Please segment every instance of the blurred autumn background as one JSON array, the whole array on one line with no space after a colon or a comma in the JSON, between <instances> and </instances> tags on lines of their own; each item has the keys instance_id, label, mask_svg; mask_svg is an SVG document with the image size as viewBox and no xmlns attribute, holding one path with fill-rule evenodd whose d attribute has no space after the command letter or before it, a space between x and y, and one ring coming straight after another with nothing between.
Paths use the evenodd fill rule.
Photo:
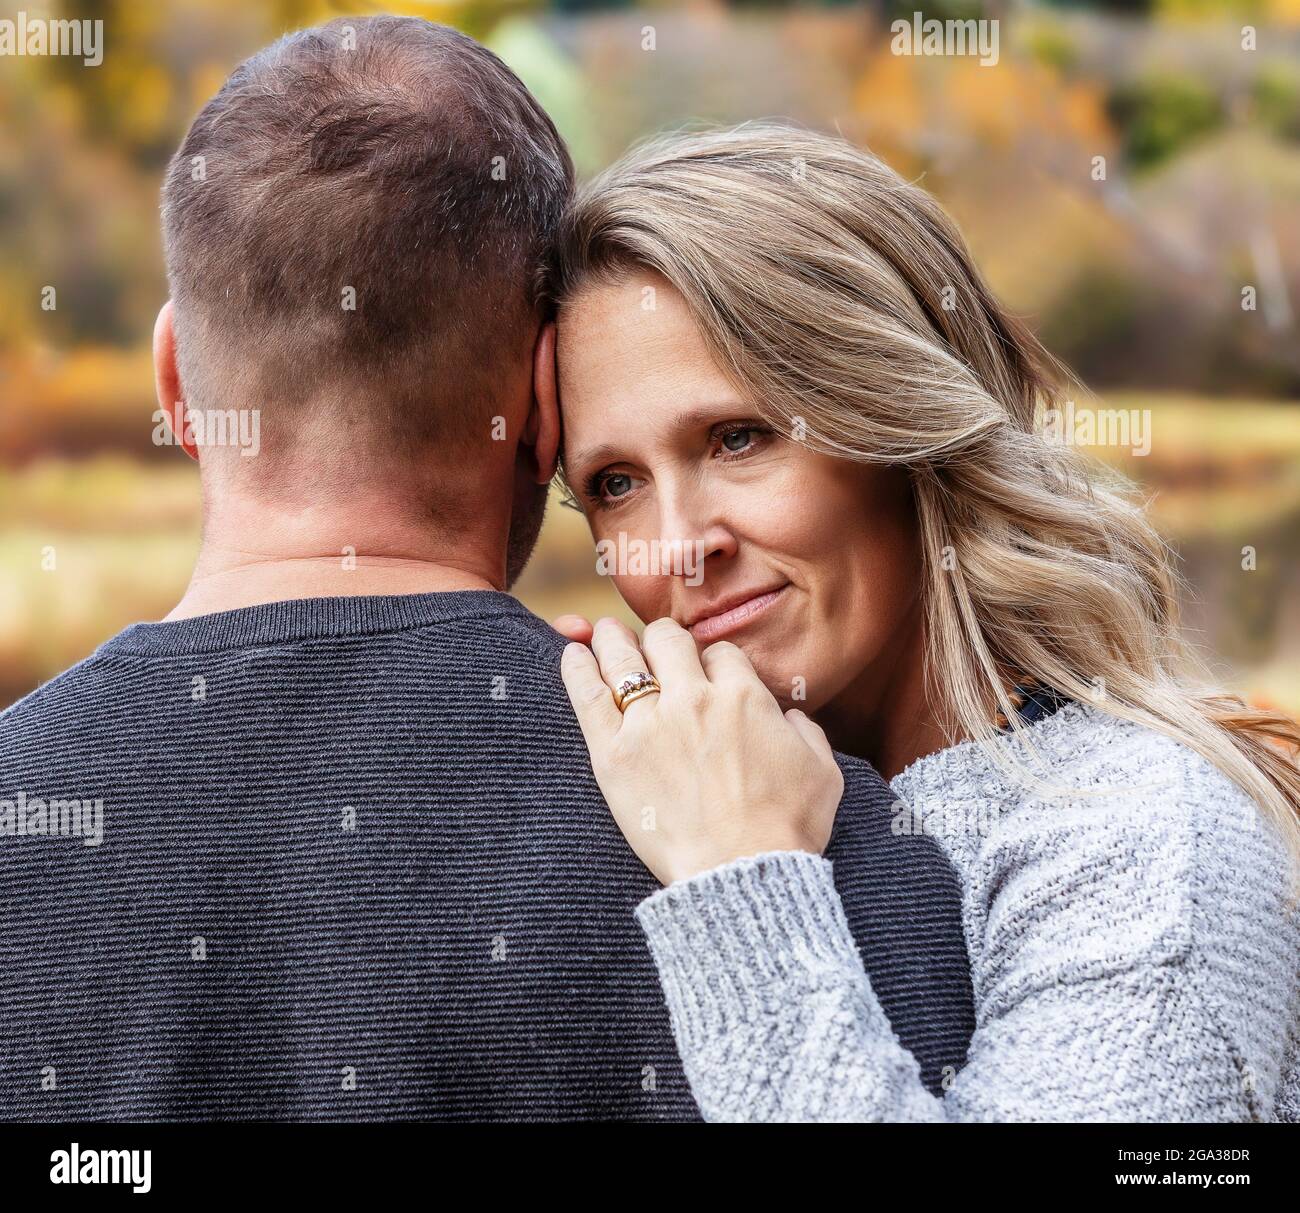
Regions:
<instances>
[{"instance_id":1,"label":"blurred autumn background","mask_svg":"<svg viewBox=\"0 0 1300 1213\"><path fill-rule=\"evenodd\" d=\"M456 25L487 43L518 71L556 118L584 175L602 167L638 136L686 122L780 115L844 133L936 193L960 222L994 286L1109 407L1151 410L1151 453L1097 449L1139 481L1189 580L1185 618L1220 676L1256 701L1300 708L1300 0L1157 0L1119 4L763 2L600 3L594 0L469 0L383 6ZM98 68L67 58L0 57L0 708L25 694L128 623L165 614L184 587L199 535L195 468L174 448L154 446L149 334L164 294L156 201L163 167L191 118L237 61L286 30L375 5L317 0L44 3L0 9L0 15L103 18L105 54ZM618 608L612 588L597 575L584 521L570 510L554 509L520 594L539 613ZM893 54L889 22L920 9L926 18L999 18L999 60Z\"/></svg>"}]
</instances>

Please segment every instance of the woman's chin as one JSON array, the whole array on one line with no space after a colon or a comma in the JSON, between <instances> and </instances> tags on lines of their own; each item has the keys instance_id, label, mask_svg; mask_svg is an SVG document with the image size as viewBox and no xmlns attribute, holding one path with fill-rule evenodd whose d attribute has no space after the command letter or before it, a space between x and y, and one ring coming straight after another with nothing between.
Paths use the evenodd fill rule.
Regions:
<instances>
[{"instance_id":1,"label":"woman's chin","mask_svg":"<svg viewBox=\"0 0 1300 1213\"><path fill-rule=\"evenodd\" d=\"M788 661L771 660L756 646L752 649L741 641L737 641L738 647L745 651L759 678L777 700L783 710L797 708L811 714L815 707L809 703L807 696L808 691L807 678L803 675L793 672Z\"/></svg>"}]
</instances>

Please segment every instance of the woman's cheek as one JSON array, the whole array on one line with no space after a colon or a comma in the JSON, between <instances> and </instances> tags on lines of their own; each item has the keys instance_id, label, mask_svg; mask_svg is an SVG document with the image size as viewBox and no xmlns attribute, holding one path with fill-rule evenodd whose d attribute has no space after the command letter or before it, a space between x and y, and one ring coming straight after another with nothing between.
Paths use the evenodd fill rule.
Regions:
<instances>
[{"instance_id":1,"label":"woman's cheek","mask_svg":"<svg viewBox=\"0 0 1300 1213\"><path fill-rule=\"evenodd\" d=\"M671 578L657 576L615 573L613 579L619 594L640 620L646 623L671 613Z\"/></svg>"},{"instance_id":2,"label":"woman's cheek","mask_svg":"<svg viewBox=\"0 0 1300 1213\"><path fill-rule=\"evenodd\" d=\"M762 474L752 475L745 484L732 490L728 504L738 530L750 544L767 553L778 554L788 562L815 563L835 559L833 538L842 524L846 504L832 498L828 499L817 491L816 469L809 467L806 459L787 458L762 468Z\"/></svg>"}]
</instances>

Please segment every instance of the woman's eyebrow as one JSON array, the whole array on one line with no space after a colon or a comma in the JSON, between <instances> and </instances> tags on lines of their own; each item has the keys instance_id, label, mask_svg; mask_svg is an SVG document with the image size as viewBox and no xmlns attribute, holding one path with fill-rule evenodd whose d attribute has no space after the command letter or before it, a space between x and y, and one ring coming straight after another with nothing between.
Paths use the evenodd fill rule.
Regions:
<instances>
[{"instance_id":1,"label":"woman's eyebrow","mask_svg":"<svg viewBox=\"0 0 1300 1213\"><path fill-rule=\"evenodd\" d=\"M693 430L703 426L715 424L719 421L744 415L748 406L738 399L727 398L709 402L704 402L676 413L673 419L673 428L678 432Z\"/></svg>"},{"instance_id":2,"label":"woman's eyebrow","mask_svg":"<svg viewBox=\"0 0 1300 1213\"><path fill-rule=\"evenodd\" d=\"M608 444L602 444L579 452L572 460L567 461L577 468L614 462L619 454L617 448Z\"/></svg>"},{"instance_id":3,"label":"woman's eyebrow","mask_svg":"<svg viewBox=\"0 0 1300 1213\"><path fill-rule=\"evenodd\" d=\"M721 419L744 416L747 408L742 400L728 399L703 403L673 413L669 432L679 434L717 423ZM617 461L624 456L619 448L610 444L600 444L580 451L567 463L576 468L598 466Z\"/></svg>"}]
</instances>

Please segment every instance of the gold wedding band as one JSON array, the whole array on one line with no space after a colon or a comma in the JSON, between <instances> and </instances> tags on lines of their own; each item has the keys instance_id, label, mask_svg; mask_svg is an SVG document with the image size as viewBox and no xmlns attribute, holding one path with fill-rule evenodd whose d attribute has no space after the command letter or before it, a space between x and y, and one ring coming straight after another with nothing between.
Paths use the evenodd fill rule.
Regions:
<instances>
[{"instance_id":1,"label":"gold wedding band","mask_svg":"<svg viewBox=\"0 0 1300 1213\"><path fill-rule=\"evenodd\" d=\"M616 705L621 712L626 712L628 705L638 699L651 694L658 694L661 690L660 683L648 672L639 672L624 677L613 687L613 694Z\"/></svg>"}]
</instances>

